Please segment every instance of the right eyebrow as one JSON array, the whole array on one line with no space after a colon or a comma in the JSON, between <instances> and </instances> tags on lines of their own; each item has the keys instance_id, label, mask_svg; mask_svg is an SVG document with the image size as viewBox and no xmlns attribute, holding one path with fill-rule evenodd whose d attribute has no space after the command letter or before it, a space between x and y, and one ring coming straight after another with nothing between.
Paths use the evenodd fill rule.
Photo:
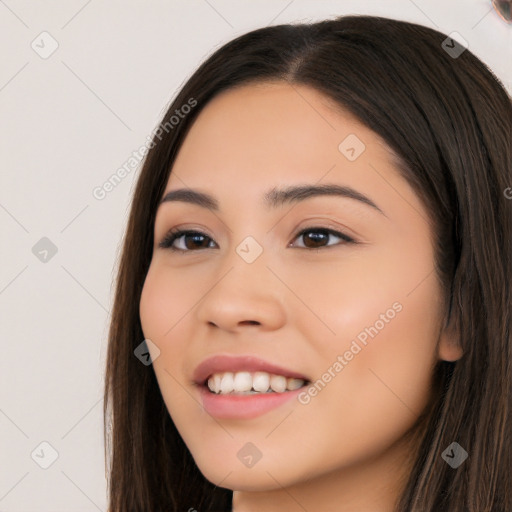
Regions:
<instances>
[{"instance_id":1,"label":"right eyebrow","mask_svg":"<svg viewBox=\"0 0 512 512\"><path fill-rule=\"evenodd\" d=\"M336 184L310 185L309 184L279 188L274 187L266 192L263 197L264 205L268 208L277 208L290 203L294 203L305 200L312 197L323 196L338 196L359 201L386 216L382 209L370 198L358 191L350 187ZM160 202L159 206L166 202L184 202L197 205L201 207L216 211L220 211L219 202L213 195L194 189L186 188L173 190L168 192Z\"/></svg>"}]
</instances>

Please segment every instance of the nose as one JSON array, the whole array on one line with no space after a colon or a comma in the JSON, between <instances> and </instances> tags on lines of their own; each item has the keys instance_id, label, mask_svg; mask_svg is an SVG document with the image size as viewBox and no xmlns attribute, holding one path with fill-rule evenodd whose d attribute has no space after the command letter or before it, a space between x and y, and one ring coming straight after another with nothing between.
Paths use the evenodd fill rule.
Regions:
<instances>
[{"instance_id":1,"label":"nose","mask_svg":"<svg viewBox=\"0 0 512 512\"><path fill-rule=\"evenodd\" d=\"M248 263L234 253L233 257L228 258L219 273L212 277L211 284L207 289L206 293L195 309L196 320L199 325L206 325L233 332L249 326L260 330L267 331L279 329L285 322L285 312L284 303L286 288L270 269L263 254L252 263Z\"/></svg>"}]
</instances>

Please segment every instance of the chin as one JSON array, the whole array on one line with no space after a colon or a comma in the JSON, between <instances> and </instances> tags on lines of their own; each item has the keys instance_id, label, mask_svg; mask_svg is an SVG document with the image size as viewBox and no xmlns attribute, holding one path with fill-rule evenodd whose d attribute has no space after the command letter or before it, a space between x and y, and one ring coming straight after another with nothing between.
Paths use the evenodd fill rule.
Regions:
<instances>
[{"instance_id":1,"label":"chin","mask_svg":"<svg viewBox=\"0 0 512 512\"><path fill-rule=\"evenodd\" d=\"M284 476L282 463L272 467L260 460L255 467L249 468L245 467L240 463L234 467L227 464L218 465L218 460L206 460L199 461L194 458L199 469L203 475L208 481L217 486L234 491L255 491L253 492L273 490L288 486L294 483L294 478L290 479L290 475Z\"/></svg>"},{"instance_id":2,"label":"chin","mask_svg":"<svg viewBox=\"0 0 512 512\"><path fill-rule=\"evenodd\" d=\"M280 479L278 484L268 473L254 473L251 471L238 470L240 471L233 471L230 475L226 477L227 473L220 475L216 473L213 479L204 474L205 478L216 486L234 491L259 492L282 489L290 484Z\"/></svg>"}]
</instances>

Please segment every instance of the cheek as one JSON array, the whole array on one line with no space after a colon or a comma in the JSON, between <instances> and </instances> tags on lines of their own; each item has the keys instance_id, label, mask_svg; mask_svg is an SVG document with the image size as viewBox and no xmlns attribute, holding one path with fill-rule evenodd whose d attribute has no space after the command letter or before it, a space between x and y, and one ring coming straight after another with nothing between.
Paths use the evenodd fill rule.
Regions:
<instances>
[{"instance_id":1,"label":"cheek","mask_svg":"<svg viewBox=\"0 0 512 512\"><path fill-rule=\"evenodd\" d=\"M179 345L178 341L183 338L174 335L186 322L185 316L201 295L194 286L183 277L183 273L167 271L162 264L153 262L148 271L142 291L139 309L142 328L145 336L155 342L161 350L166 348L163 341L173 339L173 345Z\"/></svg>"},{"instance_id":2,"label":"cheek","mask_svg":"<svg viewBox=\"0 0 512 512\"><path fill-rule=\"evenodd\" d=\"M438 339L439 289L433 273L429 275L428 250L424 262L420 257L412 264L397 253L390 253L390 257L364 262L360 256L344 260L343 265L315 272L314 288L296 279L294 290L300 297L307 297L307 306L317 316L302 313L293 318L299 330L316 350L310 361L316 361L316 388L308 404L304 405L302 429L309 419L316 418L316 438L329 440L321 450L323 459L335 465L338 456L332 446L338 443L346 460L381 450L403 436L424 410L430 397L432 369L436 361L436 347ZM410 248L402 254L415 254Z\"/></svg>"},{"instance_id":3,"label":"cheek","mask_svg":"<svg viewBox=\"0 0 512 512\"><path fill-rule=\"evenodd\" d=\"M150 339L158 348L159 352L156 356L149 343L148 346L153 363L153 368L165 399L166 389L174 387L175 380L171 376L177 376L181 368L180 363L183 359L186 346L186 341L190 335L182 330L187 326L186 316L191 304L197 302L197 292L195 296L185 284L180 282L179 276L174 273L171 280L171 274L158 266L152 264L148 271L141 295L139 310L141 325L145 339Z\"/></svg>"},{"instance_id":4,"label":"cheek","mask_svg":"<svg viewBox=\"0 0 512 512\"><path fill-rule=\"evenodd\" d=\"M324 349L324 358L331 363L326 365L325 373L319 376L322 381L329 380L328 369L335 375L323 388L321 384L317 396L312 398L309 406L311 415L324 418L319 436L330 440L351 439L349 444L339 441L344 445L347 458L363 457L382 450L403 436L424 410L430 397L432 369L436 361L437 323L436 317L437 307L435 282L431 276L414 293L407 295L401 291L400 286L374 287L372 292L360 288L348 297L344 295L338 302L343 308L342 314L332 316L331 321L337 334ZM327 445L324 455L328 458L333 458Z\"/></svg>"},{"instance_id":5,"label":"cheek","mask_svg":"<svg viewBox=\"0 0 512 512\"><path fill-rule=\"evenodd\" d=\"M183 363L190 347L190 341L196 337L193 330L195 324L191 320L196 305L207 292L209 288L199 279L192 282L189 273L171 270L161 261L153 260L148 271L141 294L139 306L139 312L142 330L146 339L150 339L158 348L160 352L157 358L152 357L154 370L164 396L167 389L181 388L181 382L183 378ZM173 396L181 396L180 392ZM175 379L180 380L179 385Z\"/></svg>"},{"instance_id":6,"label":"cheek","mask_svg":"<svg viewBox=\"0 0 512 512\"><path fill-rule=\"evenodd\" d=\"M415 423L427 405L430 395L432 365L434 354L427 332L418 333L416 328L411 332L406 305L395 319L374 337L369 337L366 345L359 343L360 351L343 364L343 368L317 396L311 399L309 417L317 417L316 425L321 425L317 432L318 438L331 440L324 446L323 455L328 465L336 466L341 460L331 448L336 444L343 455L343 464L349 464L382 452L404 436Z\"/></svg>"}]
</instances>

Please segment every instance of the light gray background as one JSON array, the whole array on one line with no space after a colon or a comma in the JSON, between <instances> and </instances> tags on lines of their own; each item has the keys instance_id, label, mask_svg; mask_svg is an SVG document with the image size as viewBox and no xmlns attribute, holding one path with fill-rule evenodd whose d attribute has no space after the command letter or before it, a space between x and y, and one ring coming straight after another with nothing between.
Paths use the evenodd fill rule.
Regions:
<instances>
[{"instance_id":1,"label":"light gray background","mask_svg":"<svg viewBox=\"0 0 512 512\"><path fill-rule=\"evenodd\" d=\"M179 87L205 57L221 44L254 28L293 21L312 21L347 13L367 13L417 22L449 34L456 30L468 43L470 48L512 89L512 27L498 17L488 0L321 1L279 0L112 1L84 0L35 2L0 0L0 52L0 213L1 251L0 280L1 343L0 362L0 512L106 511L106 487L102 430L103 369L113 290L112 282L133 188L140 165L100 201L91 192L110 178L147 140ZM31 249L45 236L57 247L57 253L43 263ZM49 39L42 43L39 34L47 30L60 46L45 60L31 48L32 42L48 49ZM59 456L46 470L39 465L51 461L52 448L40 444L46 440Z\"/></svg>"}]
</instances>

